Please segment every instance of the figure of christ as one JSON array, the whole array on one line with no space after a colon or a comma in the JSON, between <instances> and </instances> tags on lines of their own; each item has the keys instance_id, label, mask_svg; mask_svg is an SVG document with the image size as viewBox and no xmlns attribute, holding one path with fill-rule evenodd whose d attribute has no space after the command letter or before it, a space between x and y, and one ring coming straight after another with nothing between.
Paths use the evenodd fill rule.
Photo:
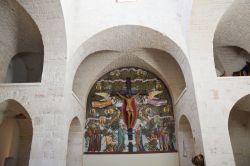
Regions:
<instances>
[{"instance_id":1,"label":"figure of christ","mask_svg":"<svg viewBox=\"0 0 250 166\"><path fill-rule=\"evenodd\" d=\"M137 115L137 110L135 98L140 94L138 93L137 95L133 96L129 95L123 96L118 93L118 94L124 101L123 108L123 112L125 109L126 115L124 117L126 118L124 119L128 129L132 129L134 126L136 121Z\"/></svg>"}]
</instances>

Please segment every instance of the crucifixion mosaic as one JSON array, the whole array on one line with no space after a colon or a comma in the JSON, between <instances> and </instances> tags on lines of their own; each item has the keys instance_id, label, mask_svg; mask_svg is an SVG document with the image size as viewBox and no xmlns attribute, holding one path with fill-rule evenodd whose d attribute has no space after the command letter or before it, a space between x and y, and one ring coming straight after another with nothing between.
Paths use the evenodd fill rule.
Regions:
<instances>
[{"instance_id":1,"label":"crucifixion mosaic","mask_svg":"<svg viewBox=\"0 0 250 166\"><path fill-rule=\"evenodd\" d=\"M110 72L101 77L93 86L89 94L87 104L85 131L85 144L84 151L86 154L115 153L141 153L172 152L176 152L176 147L175 126L172 102L170 94L163 82L156 76L154 74L143 69L131 67L117 69Z\"/></svg>"}]
</instances>

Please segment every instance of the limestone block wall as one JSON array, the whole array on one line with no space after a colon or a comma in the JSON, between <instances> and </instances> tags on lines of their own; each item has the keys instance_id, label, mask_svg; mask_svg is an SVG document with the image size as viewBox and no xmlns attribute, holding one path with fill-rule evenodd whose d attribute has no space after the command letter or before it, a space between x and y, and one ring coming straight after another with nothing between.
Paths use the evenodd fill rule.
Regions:
<instances>
[{"instance_id":1,"label":"limestone block wall","mask_svg":"<svg viewBox=\"0 0 250 166\"><path fill-rule=\"evenodd\" d=\"M231 24L231 22L227 22L223 24L225 29L220 29L221 31L217 33L215 29L219 27L218 25L221 18L225 21L223 14L226 13L227 9L230 10L230 15L237 15L241 13L244 7L248 6L246 1L235 1L234 3L231 1L218 1L214 2L208 1L194 1L193 14L192 13L189 39L191 64L193 73L197 101L204 149L206 164L210 166L223 165L235 165L228 129L228 117L233 105L242 97L249 93L249 78L217 78L214 66L213 51L213 47L218 46L217 43L230 45L225 41L235 41L232 39L241 39L237 37L241 31L235 27L238 24ZM231 10L235 7L230 5L244 5L236 10ZM232 26L234 30L230 29L229 23ZM233 20L228 18L227 21ZM242 41L237 44L242 44ZM215 43L212 42L214 39Z\"/></svg>"},{"instance_id":2,"label":"limestone block wall","mask_svg":"<svg viewBox=\"0 0 250 166\"><path fill-rule=\"evenodd\" d=\"M226 8L225 10L224 8L223 15L219 17L221 18L219 22L217 22L217 27L215 31L214 40L215 45L218 46L227 46L225 45L232 46L237 46L244 49L248 52L249 52L249 44L248 46L249 40L249 29L247 28L249 25L249 17L246 17L250 14L249 7L249 1L245 0L237 0L235 1L228 1L231 5L227 7Z\"/></svg>"},{"instance_id":3,"label":"limestone block wall","mask_svg":"<svg viewBox=\"0 0 250 166\"><path fill-rule=\"evenodd\" d=\"M67 56L66 35L65 31L64 20L62 11L60 1L56 0L53 0L49 2L31 1L27 2L26 0L17 0L22 7L27 11L37 25L42 37L43 44L44 48L44 60L42 80L43 88L47 88L49 87L55 91L63 93L64 92L63 87L65 80L66 60Z\"/></svg>"},{"instance_id":4,"label":"limestone block wall","mask_svg":"<svg viewBox=\"0 0 250 166\"><path fill-rule=\"evenodd\" d=\"M187 107L190 106L195 105L195 98L192 85L192 75L187 60L188 55L181 56L180 47L187 53L185 42L183 35L183 30L180 25L181 19L175 9L178 3L172 2L165 5L166 1L162 2L161 7L165 6L164 13L156 13L148 15L151 10L147 10L146 6L150 8L152 1L147 3L142 1L140 3L145 3L145 7L144 5L134 8L136 4L126 4L122 6L113 6L114 4L105 2L101 2L103 7L102 9L98 9L99 13L93 13L98 23L94 22L84 22L88 18L84 19L83 16L86 16L96 10L96 5L93 6L94 1L88 2L86 1L81 3L82 5L78 4L78 8L84 9L83 4L89 7L86 11L82 10L80 11L76 10L75 16L80 18L78 22L77 17L74 24L74 32L68 41L74 40L71 44L69 43L69 48L68 52L73 55L68 62L69 67L67 76L67 80L73 80L72 77L80 63L88 56L96 52L104 50L120 51L137 49L140 48L154 48L161 49L171 54L176 59L182 70L188 87L190 96L189 100L185 100L181 106L185 106L186 110L191 110L196 112L196 107ZM179 47L178 49L170 42L164 39L161 35L151 31L143 27L148 27L160 32L165 35L169 36ZM127 24L136 25L139 27L131 27L121 26L116 28L112 28L104 30L103 29L119 25L129 25ZM195 121L193 121L196 128L196 133L200 133L199 126ZM74 55L71 47L75 47L81 45ZM83 71L94 70L93 68L85 66L87 68ZM155 18L159 18L161 16L161 23L157 22ZM198 119L197 114L192 114L191 112L193 118ZM159 11L161 10L160 3L153 7L159 7ZM126 15L128 11L135 14L133 15ZM67 87L71 87L73 83L69 83ZM179 109L179 113L185 110ZM82 27L83 26L79 31L75 29ZM144 11L147 17L143 16ZM123 19L119 19L122 14ZM177 15L178 19L174 20ZM84 91L82 88L79 92ZM67 30L67 34L71 30ZM76 88L75 92L79 91ZM198 134L198 139L201 134ZM111 6L113 10L110 10ZM190 111L186 111L187 114ZM155 17L150 17L154 15Z\"/></svg>"},{"instance_id":5,"label":"limestone block wall","mask_svg":"<svg viewBox=\"0 0 250 166\"><path fill-rule=\"evenodd\" d=\"M64 87L66 63L66 46L65 33L63 21L63 16L60 5L60 2L55 0L49 2L41 1L24 1L20 0L18 2L34 21L37 25L43 39L44 53L44 66L43 75L41 83L33 84L34 83L26 84L1 84L0 87L1 94L0 99L0 103L8 99L13 99L22 105L31 117L33 126L33 137L31 149L29 165L57 165L59 166L66 165L66 158L67 146L60 146L66 144L67 145L68 133L65 133L68 129L71 120L73 119L66 106L69 106L64 101ZM15 46L22 43L13 39L12 43L7 44L10 46ZM7 11L1 9L1 16L5 16ZM29 35L25 34L24 39L29 39ZM27 28L27 30L32 37L31 30ZM6 51L0 54L9 55ZM1 7L5 8L5 7L1 0ZM1 31L3 27L8 26L8 23L1 27ZM35 39L31 39L31 42L36 42ZM29 49L34 49L31 44ZM7 66L9 61L4 61ZM25 21L21 17L19 21ZM20 25L13 25L14 28ZM1 21L2 23L6 23L6 21ZM15 51L12 47L10 50ZM34 51L38 51L37 47ZM24 29L27 26L23 26ZM11 55L15 55L13 52ZM28 26L29 24L24 23Z\"/></svg>"},{"instance_id":6,"label":"limestone block wall","mask_svg":"<svg viewBox=\"0 0 250 166\"><path fill-rule=\"evenodd\" d=\"M123 25L140 25L148 27L164 32L172 39L178 40L178 42L184 42L181 41L182 35L182 24L185 33L188 26L188 22L190 10L192 5L191 0L182 0L178 1L166 0L161 0L156 3L152 0L143 1L139 1L124 3L118 3L114 0L100 1L102 0L95 0L77 1L71 2L64 0L62 3L63 10L65 14L65 22L67 31L68 47L69 54L73 56L76 51L76 49L86 40L97 33L103 30L114 26ZM89 21L89 16L96 19L90 20ZM74 18L73 22L71 18Z\"/></svg>"},{"instance_id":7,"label":"limestone block wall","mask_svg":"<svg viewBox=\"0 0 250 166\"><path fill-rule=\"evenodd\" d=\"M86 56L93 54L95 52L101 52L101 50L111 50L116 51L132 50L136 48L156 48L161 49L167 52L173 56L180 66L183 73L188 91L186 97L181 98L182 102L178 107L180 109L176 109L177 115L176 121L179 121L180 116L183 114L189 114L188 117L192 117L193 119L191 122L194 129L197 140L197 147L199 147L197 151L198 152L202 153L202 140L200 136L200 132L199 123L198 119L197 110L194 93L194 88L192 84L192 74L189 67L188 62L184 53L178 48L173 44L171 40L165 38L158 33L156 33L147 28L138 26L122 26L109 29L104 31L90 39L81 46L78 50L77 54L78 58L76 58L69 63L74 67L79 66L76 64L83 61ZM74 75L74 69L70 69L71 73L68 75ZM90 66L87 70L87 68L83 71L90 71ZM134 38L135 35L139 38ZM93 42L96 45L92 45ZM128 51L127 52L126 51L128 57ZM89 58L87 56L86 60ZM78 90L74 90L75 92Z\"/></svg>"},{"instance_id":8,"label":"limestone block wall","mask_svg":"<svg viewBox=\"0 0 250 166\"><path fill-rule=\"evenodd\" d=\"M132 65L145 66L145 61L148 69L156 72L164 78L168 73L164 70L169 68L159 61L145 52L144 48L158 49L166 52L174 58L179 65L185 81L186 91L182 93L183 86L176 87L166 79L166 83L170 84L174 90L173 95L175 99L176 123L184 113L190 122L191 130L195 139L195 153L201 153L205 155L206 165L212 166L235 165L228 129L228 121L229 113L235 103L250 92L250 82L249 77L239 78L217 78L215 69L213 47L229 45L237 46L249 51L248 17L242 17L248 14L249 1L243 0L234 1L230 0L194 0L191 14L191 2L184 2L190 5L185 5L179 1L166 0L156 1L151 0L117 4L114 0L105 1L101 0L74 1L74 2L54 0L48 1L37 1L17 0L21 7L16 7L14 1L10 1L18 11L24 25L15 22L16 18L5 1L0 1L0 14L7 17L1 17L0 30L1 52L0 63L5 73L10 60L17 52L24 50L41 50L40 44L35 34L31 39L26 33L35 31L27 20L32 18L40 31L44 48L44 63L41 83L33 84L0 84L0 102L10 99L15 100L23 106L29 114L32 120L33 130L33 137L29 165L34 166L66 166L69 127L73 118L78 117L83 128L85 107L82 103L87 90L91 87L91 82L98 78L101 71L90 67L96 65L92 55L99 51L97 59L103 60L102 67L103 71L123 65L121 56L132 54L132 60L126 59ZM26 29L20 38L16 37L20 26ZM75 74L77 73L74 91L77 95L72 95L72 90ZM82 81L86 78L90 80L86 87L82 87ZM88 65L84 63L89 57L93 58ZM93 77L89 77L90 70L94 73ZM171 77L171 80L179 80L179 78ZM172 75L180 73L176 70ZM109 156L105 161L111 161ZM85 67L80 66L82 61ZM162 159L166 156L157 156ZM189 25L189 12L191 17ZM77 69L80 65L79 75ZM161 160L164 165L166 160ZM183 159L180 153L179 159ZM148 158L153 156L142 156ZM27 16L24 11L30 14ZM232 21L232 17L237 19ZM135 25L129 27L125 25ZM182 94L179 98L177 94Z\"/></svg>"}]
</instances>

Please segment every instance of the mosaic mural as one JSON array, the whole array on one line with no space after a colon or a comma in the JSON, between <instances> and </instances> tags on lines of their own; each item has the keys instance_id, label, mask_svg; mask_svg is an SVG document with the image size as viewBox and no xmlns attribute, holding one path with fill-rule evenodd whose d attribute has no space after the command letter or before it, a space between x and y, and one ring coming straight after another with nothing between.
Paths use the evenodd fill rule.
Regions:
<instances>
[{"instance_id":1,"label":"mosaic mural","mask_svg":"<svg viewBox=\"0 0 250 166\"><path fill-rule=\"evenodd\" d=\"M85 144L84 151L86 154L91 153L123 153L172 152L176 152L176 143L174 118L171 98L168 90L161 80L153 74L140 68L128 67L114 70L101 77L93 86L89 94L87 104L85 131Z\"/></svg>"}]
</instances>

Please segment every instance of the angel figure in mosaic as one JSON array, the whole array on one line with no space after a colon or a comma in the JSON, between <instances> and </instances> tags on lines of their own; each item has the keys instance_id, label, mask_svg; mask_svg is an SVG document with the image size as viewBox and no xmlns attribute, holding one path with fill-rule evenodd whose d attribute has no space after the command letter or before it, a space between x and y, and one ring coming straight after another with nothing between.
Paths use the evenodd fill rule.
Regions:
<instances>
[{"instance_id":1,"label":"angel figure in mosaic","mask_svg":"<svg viewBox=\"0 0 250 166\"><path fill-rule=\"evenodd\" d=\"M104 92L102 93L94 93L97 95L103 97L101 98L104 98L99 101L93 101L92 103L92 107L97 108L104 108L112 105L112 101L110 95L110 94Z\"/></svg>"},{"instance_id":2,"label":"angel figure in mosaic","mask_svg":"<svg viewBox=\"0 0 250 166\"><path fill-rule=\"evenodd\" d=\"M116 107L117 108L122 107L122 101L120 100L116 97L115 96L111 97L109 93L103 92L101 93L94 93L98 96L102 97L102 99L98 101L93 101L92 103L92 107L97 108L104 108L109 106L113 106L112 105Z\"/></svg>"},{"instance_id":3,"label":"angel figure in mosaic","mask_svg":"<svg viewBox=\"0 0 250 166\"><path fill-rule=\"evenodd\" d=\"M167 100L163 100L156 97L158 95L164 92L162 91L153 91L149 92L147 96L144 96L143 101L144 104L147 104L158 107L161 106L166 105L168 101Z\"/></svg>"}]
</instances>

